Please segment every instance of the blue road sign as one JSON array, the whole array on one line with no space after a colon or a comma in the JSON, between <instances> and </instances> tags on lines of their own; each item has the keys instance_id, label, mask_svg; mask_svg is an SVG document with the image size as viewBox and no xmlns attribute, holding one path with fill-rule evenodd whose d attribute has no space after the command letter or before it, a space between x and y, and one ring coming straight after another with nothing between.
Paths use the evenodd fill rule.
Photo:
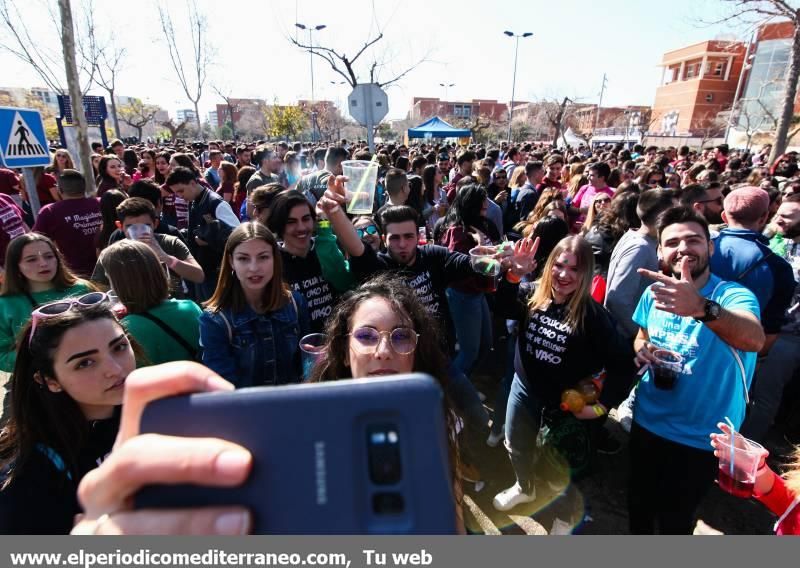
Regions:
<instances>
[{"instance_id":1,"label":"blue road sign","mask_svg":"<svg viewBox=\"0 0 800 568\"><path fill-rule=\"evenodd\" d=\"M38 110L8 107L0 107L0 161L6 168L19 168L49 165L52 159L49 150L42 120Z\"/></svg>"}]
</instances>

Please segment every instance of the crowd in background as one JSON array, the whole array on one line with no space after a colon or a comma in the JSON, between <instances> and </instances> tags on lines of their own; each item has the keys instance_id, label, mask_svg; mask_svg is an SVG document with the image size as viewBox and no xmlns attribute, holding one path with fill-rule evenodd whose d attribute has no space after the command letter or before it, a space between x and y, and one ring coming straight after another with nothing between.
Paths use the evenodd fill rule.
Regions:
<instances>
[{"instance_id":1,"label":"crowd in background","mask_svg":"<svg viewBox=\"0 0 800 568\"><path fill-rule=\"evenodd\" d=\"M630 433L629 521L632 533L689 533L694 527L696 510L719 473L709 437L726 418L743 434L766 445L777 430L791 445L800 443L798 376L800 361L800 172L795 151L768 162L769 145L755 151L618 145L559 149L537 143L459 146L445 143L381 144L372 153L364 142L132 144L114 140L107 149L92 145L96 194L90 194L67 149L55 150L51 166L35 171L35 188L27 188L18 172L0 168L0 370L10 373L0 436L0 532L70 532L76 512L85 511L84 524L126 510L130 502L120 493L113 506L98 501L120 483L110 467L130 466L138 436L128 431L105 462L126 411L120 407L129 372L173 361L199 361L237 388L419 371L431 374L445 389L458 519L464 490L493 483L480 466L484 448L505 444L517 479L511 488L495 487L494 508L506 512L536 501L537 491L559 493L576 477L592 475L596 452L617 453L621 444L605 427L611 408ZM800 492L796 470L785 482L764 463L756 496L782 517L780 533L800 532L800 512L788 506ZM378 168L373 214L348 215L343 161L372 161ZM309 376L301 363L301 339L314 332L326 335L325 356ZM490 352L501 353L492 401L476 388L475 374ZM678 379L669 389L655 384L657 354L665 349L680 357ZM480 248L497 261L498 273L480 273L474 266ZM583 403L570 407L566 391L584 392ZM28 195L35 191L42 208L34 214ZM230 532L247 532L246 516ZM136 484L149 482L143 467Z\"/></svg>"}]
</instances>

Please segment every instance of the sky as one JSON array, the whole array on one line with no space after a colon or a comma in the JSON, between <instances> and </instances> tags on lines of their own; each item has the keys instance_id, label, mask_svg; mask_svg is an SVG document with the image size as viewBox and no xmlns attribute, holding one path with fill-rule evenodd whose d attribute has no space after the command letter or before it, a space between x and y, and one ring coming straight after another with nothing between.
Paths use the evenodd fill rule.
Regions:
<instances>
[{"instance_id":1,"label":"sky","mask_svg":"<svg viewBox=\"0 0 800 568\"><path fill-rule=\"evenodd\" d=\"M660 61L664 52L709 39L741 39L748 34L743 26L701 24L723 16L727 6L720 0L670 0L668 4L636 0L507 0L501 3L484 0L353 0L333 2L326 0L252 0L244 2L197 0L209 23L209 41L216 55L199 105L203 117L221 101L213 86L236 97L263 99L288 104L311 97L310 54L289 43L297 31L307 42L308 34L295 29L294 22L328 27L313 34L313 42L351 56L381 31L385 37L361 56L355 66L361 82L367 82L371 63L378 61L378 82L388 80L420 60L421 64L390 88L388 120L406 118L413 96L436 97L451 100L494 99L507 103L511 96L516 41L502 34L506 29L515 33L533 32L533 36L519 40L514 101L569 97L580 103L597 103L604 72L608 78L602 106L652 105L661 77ZM140 0L125 3L96 1L92 4L99 36L109 38L127 51L116 94L136 97L167 109L173 117L176 109L192 107L176 79L162 36L156 0ZM3 0L18 5L37 48L58 58L58 33L45 5L55 6L55 0ZM332 100L341 107L351 87L332 83L343 81L321 58L314 56L314 99ZM45 85L32 68L0 49L0 87L29 87ZM161 1L168 6L187 56L191 49L185 25L188 11L184 0ZM92 0L72 0L77 20L81 4ZM7 40L6 31L0 32L0 45ZM96 87L91 94L105 94Z\"/></svg>"}]
</instances>

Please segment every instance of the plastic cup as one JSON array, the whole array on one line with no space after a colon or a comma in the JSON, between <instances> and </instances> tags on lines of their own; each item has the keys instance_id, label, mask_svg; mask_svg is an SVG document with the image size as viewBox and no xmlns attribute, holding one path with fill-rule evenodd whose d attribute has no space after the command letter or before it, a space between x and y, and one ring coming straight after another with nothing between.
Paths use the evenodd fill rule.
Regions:
<instances>
[{"instance_id":1,"label":"plastic cup","mask_svg":"<svg viewBox=\"0 0 800 568\"><path fill-rule=\"evenodd\" d=\"M132 240L139 240L143 236L148 235L152 235L153 231L149 225L142 223L138 223L130 225L126 228L126 233L128 237Z\"/></svg>"},{"instance_id":2,"label":"plastic cup","mask_svg":"<svg viewBox=\"0 0 800 568\"><path fill-rule=\"evenodd\" d=\"M359 160L342 161L343 175L349 178L344 187L352 196L347 207L347 212L353 214L371 214L373 209L379 164L375 162Z\"/></svg>"},{"instance_id":3,"label":"plastic cup","mask_svg":"<svg viewBox=\"0 0 800 568\"><path fill-rule=\"evenodd\" d=\"M752 496L759 464L766 451L760 444L746 438L737 432L733 432L733 447L731 446L731 434L723 434L718 437L717 451L719 458L719 466L718 479L720 488L736 497L747 498Z\"/></svg>"},{"instance_id":4,"label":"plastic cup","mask_svg":"<svg viewBox=\"0 0 800 568\"><path fill-rule=\"evenodd\" d=\"M681 355L675 352L665 349L657 349L653 354L656 359L652 366L653 379L655 387L664 390L672 390L683 368L683 361Z\"/></svg>"},{"instance_id":5,"label":"plastic cup","mask_svg":"<svg viewBox=\"0 0 800 568\"><path fill-rule=\"evenodd\" d=\"M476 273L481 276L484 283L483 290L487 292L492 292L496 291L497 283L497 279L502 270L501 263L496 257L497 252L497 247L493 246L479 246L469 250L471 266Z\"/></svg>"},{"instance_id":6,"label":"plastic cup","mask_svg":"<svg viewBox=\"0 0 800 568\"><path fill-rule=\"evenodd\" d=\"M303 370L303 377L304 381L308 381L315 366L326 350L327 335L319 333L314 333L305 336L301 339L299 345L301 352L301 358Z\"/></svg>"}]
</instances>

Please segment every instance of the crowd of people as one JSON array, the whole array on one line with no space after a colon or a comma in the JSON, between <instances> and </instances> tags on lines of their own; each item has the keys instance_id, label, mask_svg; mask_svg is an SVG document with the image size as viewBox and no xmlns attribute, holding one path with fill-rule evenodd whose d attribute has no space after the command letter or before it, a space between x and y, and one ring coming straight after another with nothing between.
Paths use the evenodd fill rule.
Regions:
<instances>
[{"instance_id":1,"label":"crowd of people","mask_svg":"<svg viewBox=\"0 0 800 568\"><path fill-rule=\"evenodd\" d=\"M248 533L252 521L243 505L174 511L132 510L132 497L139 488L152 483L241 484L253 461L247 449L225 441L139 435L139 419L146 402L172 394L421 372L432 375L444 390L456 519L464 530L462 504L467 485L494 487L493 507L502 512L518 510L544 492L562 493L571 480L596 474L596 453L618 453L621 442L605 427L611 409L629 434L628 515L631 533L689 534L694 528L698 507L718 477L719 437L735 429L754 441L765 442L778 424L792 444L799 444L797 381L800 359L800 176L796 152L769 163L769 146L755 152L730 150L725 144L709 149L608 146L560 149L533 143L458 146L444 143L379 145L373 153L363 142L328 144L125 144L115 139L108 148L93 147L95 194L87 195L85 178L64 148L54 151L52 165L35 173L36 188L26 188L17 171L0 169L0 370L9 373L0 432L0 533ZM800 452L784 478L771 471L764 452L755 495L780 517L779 534L800 534ZM372 161L378 170L372 214L348 214L350 193L342 163L348 160ZM485 448L504 443L516 480L511 487L497 488L481 461ZM324 354L310 372L302 366L301 340L312 333L325 335ZM492 364L493 398L477 389L475 377L490 352L502 355ZM33 212L28 195L35 189L42 209Z\"/></svg>"}]
</instances>

